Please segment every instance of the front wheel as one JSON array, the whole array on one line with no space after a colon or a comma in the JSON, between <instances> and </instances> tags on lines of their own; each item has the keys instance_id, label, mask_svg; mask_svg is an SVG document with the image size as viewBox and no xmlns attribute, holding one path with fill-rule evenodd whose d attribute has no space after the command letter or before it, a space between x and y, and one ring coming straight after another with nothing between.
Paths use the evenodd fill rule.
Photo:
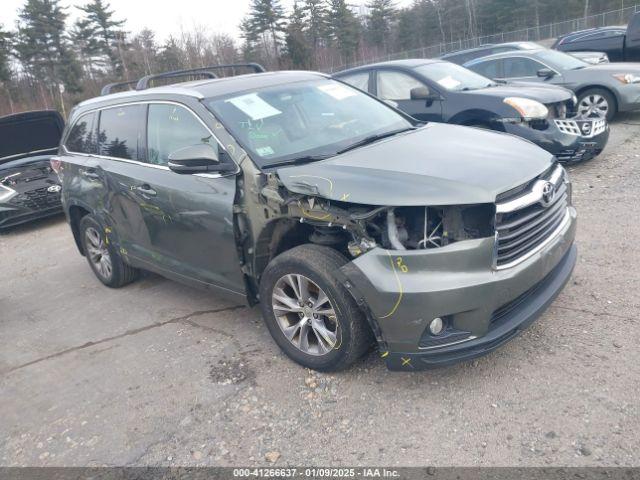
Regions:
<instances>
[{"instance_id":1,"label":"front wheel","mask_svg":"<svg viewBox=\"0 0 640 480\"><path fill-rule=\"evenodd\" d=\"M373 335L364 315L348 292L338 281L334 273L348 261L341 254L329 248L315 245L303 245L290 250L273 259L265 270L260 283L260 296L262 313L267 326L273 338L286 355L304 367L321 371L334 371L346 368L355 362L372 345Z\"/></svg>"},{"instance_id":2,"label":"front wheel","mask_svg":"<svg viewBox=\"0 0 640 480\"><path fill-rule=\"evenodd\" d=\"M590 119L605 119L610 122L615 116L617 112L617 103L615 98L609 91L598 88L593 88L581 93L578 99L577 112L579 117Z\"/></svg>"}]
</instances>

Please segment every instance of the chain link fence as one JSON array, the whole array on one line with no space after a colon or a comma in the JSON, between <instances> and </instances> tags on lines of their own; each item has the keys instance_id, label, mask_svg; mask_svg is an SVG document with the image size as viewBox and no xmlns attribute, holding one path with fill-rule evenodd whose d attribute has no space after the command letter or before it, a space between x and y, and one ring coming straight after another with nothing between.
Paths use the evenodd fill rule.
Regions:
<instances>
[{"instance_id":1,"label":"chain link fence","mask_svg":"<svg viewBox=\"0 0 640 480\"><path fill-rule=\"evenodd\" d=\"M575 31L599 27L622 25L626 26L633 13L640 12L640 4L634 6L585 17L513 31L478 37L463 39L454 42L438 44L400 52L392 53L382 56L369 58L348 64L330 68L327 72L331 73L375 62L412 58L435 58L450 52L476 47L487 44L521 41L529 41L540 42L550 47L552 40L558 37Z\"/></svg>"}]
</instances>

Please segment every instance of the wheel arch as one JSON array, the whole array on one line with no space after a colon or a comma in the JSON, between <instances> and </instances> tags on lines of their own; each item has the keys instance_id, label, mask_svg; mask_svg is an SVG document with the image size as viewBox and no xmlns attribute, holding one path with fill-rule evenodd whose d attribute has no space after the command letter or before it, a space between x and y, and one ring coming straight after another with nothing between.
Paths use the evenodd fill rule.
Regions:
<instances>
[{"instance_id":1,"label":"wheel arch","mask_svg":"<svg viewBox=\"0 0 640 480\"><path fill-rule=\"evenodd\" d=\"M77 247L81 255L85 255L84 249L80 237L79 225L83 217L91 213L86 207L76 204L69 206L68 213L69 221L73 236Z\"/></svg>"},{"instance_id":2,"label":"wheel arch","mask_svg":"<svg viewBox=\"0 0 640 480\"><path fill-rule=\"evenodd\" d=\"M471 109L460 112L450 119L448 123L456 124L465 126L482 125L494 130L500 131L504 131L504 129L498 120L502 117L501 116L492 111L481 109Z\"/></svg>"}]
</instances>

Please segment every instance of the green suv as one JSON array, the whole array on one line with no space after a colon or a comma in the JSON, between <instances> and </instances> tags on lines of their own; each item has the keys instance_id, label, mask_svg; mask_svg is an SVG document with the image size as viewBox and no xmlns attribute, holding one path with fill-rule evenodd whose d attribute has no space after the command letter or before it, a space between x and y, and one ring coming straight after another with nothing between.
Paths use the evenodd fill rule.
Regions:
<instances>
[{"instance_id":1,"label":"green suv","mask_svg":"<svg viewBox=\"0 0 640 480\"><path fill-rule=\"evenodd\" d=\"M73 111L53 165L61 180L63 205L76 242L98 279L108 287L121 287L135 280L140 270L149 270L180 282L211 289L251 305L259 303L270 334L288 356L305 367L328 372L349 366L375 344L390 369L413 370L448 364L485 354L517 335L546 309L568 280L576 260L575 236L576 218L568 176L552 155L522 139L481 129L417 121L366 93L317 72L272 72L213 78L216 66L202 69L205 79L149 88L150 78L139 80L136 90L106 95L80 103ZM181 72L170 72L165 77L176 78Z\"/></svg>"}]
</instances>

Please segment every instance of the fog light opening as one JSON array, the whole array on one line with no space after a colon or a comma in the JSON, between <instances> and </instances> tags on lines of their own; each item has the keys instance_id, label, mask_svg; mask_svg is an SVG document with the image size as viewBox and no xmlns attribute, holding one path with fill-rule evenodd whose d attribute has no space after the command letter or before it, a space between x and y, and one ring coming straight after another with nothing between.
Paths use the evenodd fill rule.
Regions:
<instances>
[{"instance_id":1,"label":"fog light opening","mask_svg":"<svg viewBox=\"0 0 640 480\"><path fill-rule=\"evenodd\" d=\"M439 317L434 318L429 325L429 330L432 335L437 336L443 333L444 331L444 327L445 327L443 319Z\"/></svg>"}]
</instances>

